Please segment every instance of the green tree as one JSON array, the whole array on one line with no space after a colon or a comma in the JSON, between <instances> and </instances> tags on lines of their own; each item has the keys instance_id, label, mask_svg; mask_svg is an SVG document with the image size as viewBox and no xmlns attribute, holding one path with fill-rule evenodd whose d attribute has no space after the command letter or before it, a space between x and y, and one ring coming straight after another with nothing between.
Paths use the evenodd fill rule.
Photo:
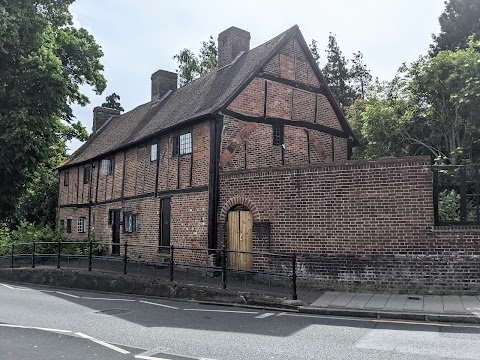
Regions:
<instances>
[{"instance_id":1,"label":"green tree","mask_svg":"<svg viewBox=\"0 0 480 360\"><path fill-rule=\"evenodd\" d=\"M106 97L106 102L102 103L102 107L119 110L119 111L123 112L124 110L119 101L120 100L120 96L115 93L112 93L112 94Z\"/></svg>"},{"instance_id":2,"label":"green tree","mask_svg":"<svg viewBox=\"0 0 480 360\"><path fill-rule=\"evenodd\" d=\"M194 54L191 50L185 48L173 57L173 59L177 60L178 66L178 72L180 76L180 84L184 85L205 74L217 66L217 55L218 53L217 46L211 35L209 40L203 43L202 47L199 52L198 56Z\"/></svg>"},{"instance_id":3,"label":"green tree","mask_svg":"<svg viewBox=\"0 0 480 360\"><path fill-rule=\"evenodd\" d=\"M466 49L454 51L441 51L434 57L423 57L408 67L404 65L391 82L366 93L365 100L357 100L347 113L353 127L360 136L365 146L357 150L355 154L369 158L388 156L429 154L439 162L454 164L476 162L480 160L480 91L480 43L472 40Z\"/></svg>"},{"instance_id":4,"label":"green tree","mask_svg":"<svg viewBox=\"0 0 480 360\"><path fill-rule=\"evenodd\" d=\"M39 164L47 164L49 159L55 154L55 148L65 129L70 134L82 134L84 130L79 122L73 123L73 114L71 104L77 103L83 106L88 103L88 98L80 92L79 85L90 85L98 95L105 89L106 81L101 72L103 68L99 60L103 55L100 47L85 29L77 29L72 26L72 18L68 8L74 0L0 0L0 172L2 176L0 180L0 220L12 216L19 198L25 190L27 185L34 177Z\"/></svg>"},{"instance_id":5,"label":"green tree","mask_svg":"<svg viewBox=\"0 0 480 360\"><path fill-rule=\"evenodd\" d=\"M350 72L350 76L352 83L353 90L356 98L360 98L364 99L366 90L371 84L372 80L372 76L366 65L363 62L363 54L359 51L353 54L352 65Z\"/></svg>"},{"instance_id":6,"label":"green tree","mask_svg":"<svg viewBox=\"0 0 480 360\"><path fill-rule=\"evenodd\" d=\"M431 46L430 56L435 56L440 50L454 50L457 48L465 49L468 45L469 37L473 35L477 41L480 39L480 1L476 0L451 0L445 2L445 9L439 18L439 21L441 29L439 35L432 35L434 42Z\"/></svg>"},{"instance_id":7,"label":"green tree","mask_svg":"<svg viewBox=\"0 0 480 360\"><path fill-rule=\"evenodd\" d=\"M340 105L344 108L350 106L353 102L355 97L354 92L350 85L350 71L348 68L348 62L343 55L338 45L334 34L330 33L326 53L327 51L327 62L323 69L323 74L331 91Z\"/></svg>"}]
</instances>

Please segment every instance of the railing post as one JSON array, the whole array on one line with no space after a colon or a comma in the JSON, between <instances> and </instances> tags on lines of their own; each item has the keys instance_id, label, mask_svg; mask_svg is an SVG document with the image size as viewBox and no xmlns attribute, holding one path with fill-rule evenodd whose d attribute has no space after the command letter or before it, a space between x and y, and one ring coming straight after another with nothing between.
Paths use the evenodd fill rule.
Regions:
<instances>
[{"instance_id":1,"label":"railing post","mask_svg":"<svg viewBox=\"0 0 480 360\"><path fill-rule=\"evenodd\" d=\"M293 300L297 300L297 280L296 267L297 257L295 252L292 257L292 298Z\"/></svg>"},{"instance_id":2,"label":"railing post","mask_svg":"<svg viewBox=\"0 0 480 360\"><path fill-rule=\"evenodd\" d=\"M92 256L93 246L93 242L90 238L89 245L89 250L88 267L88 271L92 271Z\"/></svg>"},{"instance_id":3,"label":"railing post","mask_svg":"<svg viewBox=\"0 0 480 360\"><path fill-rule=\"evenodd\" d=\"M222 247L222 288L225 289L226 289L227 285L227 276L226 251L226 247L224 244Z\"/></svg>"},{"instance_id":4,"label":"railing post","mask_svg":"<svg viewBox=\"0 0 480 360\"><path fill-rule=\"evenodd\" d=\"M123 273L126 274L127 274L127 270L128 254L128 242L125 242L124 247L124 266Z\"/></svg>"},{"instance_id":5,"label":"railing post","mask_svg":"<svg viewBox=\"0 0 480 360\"><path fill-rule=\"evenodd\" d=\"M33 241L32 244L32 268L35 268L35 241Z\"/></svg>"},{"instance_id":6,"label":"railing post","mask_svg":"<svg viewBox=\"0 0 480 360\"><path fill-rule=\"evenodd\" d=\"M61 241L58 242L57 255L57 269L60 269L61 255Z\"/></svg>"},{"instance_id":7,"label":"railing post","mask_svg":"<svg viewBox=\"0 0 480 360\"><path fill-rule=\"evenodd\" d=\"M12 242L11 257L11 268L14 268L14 248L15 244L13 243Z\"/></svg>"},{"instance_id":8,"label":"railing post","mask_svg":"<svg viewBox=\"0 0 480 360\"><path fill-rule=\"evenodd\" d=\"M174 280L174 247L172 244L170 247L170 265L169 263L170 269L170 281L173 282Z\"/></svg>"}]
</instances>

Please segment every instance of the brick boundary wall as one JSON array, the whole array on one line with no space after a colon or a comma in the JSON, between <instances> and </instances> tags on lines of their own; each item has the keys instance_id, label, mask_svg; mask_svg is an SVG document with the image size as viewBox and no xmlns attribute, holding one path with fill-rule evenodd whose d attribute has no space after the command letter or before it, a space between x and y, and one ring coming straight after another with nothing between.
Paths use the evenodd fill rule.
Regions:
<instances>
[{"instance_id":1,"label":"brick boundary wall","mask_svg":"<svg viewBox=\"0 0 480 360\"><path fill-rule=\"evenodd\" d=\"M324 287L351 289L356 288L375 288L393 291L450 292L472 293L480 290L480 227L434 227L432 176L429 158L423 157L381 159L374 161L351 161L271 169L245 170L227 172L220 174L219 231L219 243L225 242L225 215L234 199L240 199L243 205L248 204L257 215L253 228L254 250L299 254L298 265L299 275L310 283L314 281ZM268 265L262 262L257 265L259 270L269 267L279 271L284 265L271 260Z\"/></svg>"}]
</instances>

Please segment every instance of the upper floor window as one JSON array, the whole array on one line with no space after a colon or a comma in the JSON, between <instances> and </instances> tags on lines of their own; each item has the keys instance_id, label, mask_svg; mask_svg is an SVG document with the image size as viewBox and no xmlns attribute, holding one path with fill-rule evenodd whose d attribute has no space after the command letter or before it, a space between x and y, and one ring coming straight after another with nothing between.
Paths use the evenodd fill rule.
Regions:
<instances>
[{"instance_id":1,"label":"upper floor window","mask_svg":"<svg viewBox=\"0 0 480 360\"><path fill-rule=\"evenodd\" d=\"M274 125L272 129L273 131L273 145L275 146L279 146L284 144L284 127L281 125Z\"/></svg>"},{"instance_id":2,"label":"upper floor window","mask_svg":"<svg viewBox=\"0 0 480 360\"><path fill-rule=\"evenodd\" d=\"M67 219L67 224L66 231L67 233L71 233L72 231L72 219L70 218Z\"/></svg>"},{"instance_id":3,"label":"upper floor window","mask_svg":"<svg viewBox=\"0 0 480 360\"><path fill-rule=\"evenodd\" d=\"M84 167L84 171L83 182L84 184L88 184L90 182L91 172L91 168L89 166L85 166L87 167Z\"/></svg>"},{"instance_id":4,"label":"upper floor window","mask_svg":"<svg viewBox=\"0 0 480 360\"><path fill-rule=\"evenodd\" d=\"M124 232L127 233L137 233L139 230L139 218L138 214L134 214L131 212L125 212L124 215Z\"/></svg>"},{"instance_id":5,"label":"upper floor window","mask_svg":"<svg viewBox=\"0 0 480 360\"><path fill-rule=\"evenodd\" d=\"M77 221L77 229L78 233L83 233L85 232L85 228L86 218L83 217L79 217Z\"/></svg>"},{"instance_id":6,"label":"upper floor window","mask_svg":"<svg viewBox=\"0 0 480 360\"><path fill-rule=\"evenodd\" d=\"M112 158L104 159L102 161L102 173L105 175L112 175L114 172L115 161L114 157L110 157Z\"/></svg>"},{"instance_id":7,"label":"upper floor window","mask_svg":"<svg viewBox=\"0 0 480 360\"><path fill-rule=\"evenodd\" d=\"M190 132L174 137L172 143L173 148L172 149L172 155L175 156L180 155L180 156L192 153L192 134L193 133Z\"/></svg>"},{"instance_id":8,"label":"upper floor window","mask_svg":"<svg viewBox=\"0 0 480 360\"><path fill-rule=\"evenodd\" d=\"M69 186L69 173L70 172L66 171L64 173L64 186Z\"/></svg>"},{"instance_id":9,"label":"upper floor window","mask_svg":"<svg viewBox=\"0 0 480 360\"><path fill-rule=\"evenodd\" d=\"M151 147L150 160L152 161L156 161L157 159L157 151L158 145L155 143L156 144L152 144Z\"/></svg>"}]
</instances>

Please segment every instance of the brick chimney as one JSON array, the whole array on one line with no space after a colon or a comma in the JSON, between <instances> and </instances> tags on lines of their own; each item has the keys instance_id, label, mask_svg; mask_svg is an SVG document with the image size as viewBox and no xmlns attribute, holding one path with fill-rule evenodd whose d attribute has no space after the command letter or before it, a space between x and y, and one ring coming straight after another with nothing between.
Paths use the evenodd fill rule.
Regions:
<instances>
[{"instance_id":1,"label":"brick chimney","mask_svg":"<svg viewBox=\"0 0 480 360\"><path fill-rule=\"evenodd\" d=\"M164 96L169 90L175 91L177 88L178 77L177 73L167 71L163 70L159 70L152 74L151 79L151 100L153 101L158 100Z\"/></svg>"},{"instance_id":2,"label":"brick chimney","mask_svg":"<svg viewBox=\"0 0 480 360\"><path fill-rule=\"evenodd\" d=\"M120 110L108 108L98 106L94 108L93 113L94 113L93 118L93 125L92 129L93 133L96 133L112 116L116 116L120 115Z\"/></svg>"},{"instance_id":3,"label":"brick chimney","mask_svg":"<svg viewBox=\"0 0 480 360\"><path fill-rule=\"evenodd\" d=\"M230 27L219 34L218 39L218 69L229 64L238 56L241 51L248 52L250 47L250 33L244 30L240 29L236 27Z\"/></svg>"}]
</instances>

